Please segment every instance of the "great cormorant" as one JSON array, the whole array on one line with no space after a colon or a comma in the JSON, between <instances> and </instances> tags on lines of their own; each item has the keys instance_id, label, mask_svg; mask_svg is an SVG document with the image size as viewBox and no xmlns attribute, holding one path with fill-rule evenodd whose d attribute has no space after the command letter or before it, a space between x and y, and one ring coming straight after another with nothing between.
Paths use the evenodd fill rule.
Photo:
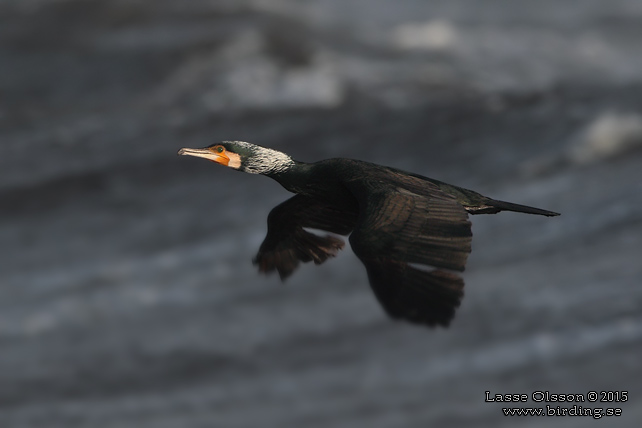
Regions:
<instances>
[{"instance_id":1,"label":"great cormorant","mask_svg":"<svg viewBox=\"0 0 642 428\"><path fill-rule=\"evenodd\" d=\"M416 174L359 160L337 158L311 163L298 162L282 152L241 141L225 141L200 149L183 148L177 154L201 157L240 171L268 176L296 195L275 207L269 214L267 235L253 261L263 273L278 271L282 281L295 270L300 262L322 263L343 248L344 240L332 235L320 236L305 229L317 229L339 235L348 235L353 251L365 265L371 286L378 300L390 316L421 324L448 326L463 295L464 281L454 271L463 271L471 246L472 234L468 214L492 214L503 210L550 216L560 215L554 212L492 199L475 192Z\"/></svg>"}]
</instances>

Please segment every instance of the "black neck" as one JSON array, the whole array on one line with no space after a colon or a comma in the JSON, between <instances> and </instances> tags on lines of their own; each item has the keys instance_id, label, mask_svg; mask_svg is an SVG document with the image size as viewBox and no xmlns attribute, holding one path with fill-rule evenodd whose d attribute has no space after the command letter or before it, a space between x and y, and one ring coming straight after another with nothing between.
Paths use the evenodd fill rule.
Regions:
<instances>
[{"instance_id":1,"label":"black neck","mask_svg":"<svg viewBox=\"0 0 642 428\"><path fill-rule=\"evenodd\" d=\"M285 171L277 173L267 173L265 175L275 180L287 190L294 193L305 193L306 188L310 177L311 169L312 165L304 162L294 161L294 165Z\"/></svg>"}]
</instances>

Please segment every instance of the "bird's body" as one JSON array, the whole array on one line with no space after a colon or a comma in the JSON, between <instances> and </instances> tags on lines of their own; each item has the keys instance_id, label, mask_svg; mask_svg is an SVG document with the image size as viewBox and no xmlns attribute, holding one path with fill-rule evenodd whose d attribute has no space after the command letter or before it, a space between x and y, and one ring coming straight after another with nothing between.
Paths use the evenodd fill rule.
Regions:
<instances>
[{"instance_id":1,"label":"bird's body","mask_svg":"<svg viewBox=\"0 0 642 428\"><path fill-rule=\"evenodd\" d=\"M365 265L375 295L390 316L426 325L448 325L463 295L463 279L453 271L463 271L471 246L472 233L467 214L494 213L505 210L552 216L559 215L553 212L491 199L476 192L405 171L357 160L338 158L311 163L298 162L281 152L243 142L224 142L202 149L182 149L178 153L205 158L241 171L265 175L277 181L286 189L297 194L273 209L268 217L268 233L254 260L262 272L278 271L283 280L302 262L322 263L343 247L344 241L333 235L320 236L305 229L317 229L340 235L350 235L351 248Z\"/></svg>"}]
</instances>

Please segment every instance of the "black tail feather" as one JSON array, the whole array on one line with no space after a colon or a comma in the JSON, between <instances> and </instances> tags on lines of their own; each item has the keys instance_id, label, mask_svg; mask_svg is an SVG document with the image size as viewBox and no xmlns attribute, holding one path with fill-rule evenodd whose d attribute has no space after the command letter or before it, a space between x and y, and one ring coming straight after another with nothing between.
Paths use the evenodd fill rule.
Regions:
<instances>
[{"instance_id":1,"label":"black tail feather","mask_svg":"<svg viewBox=\"0 0 642 428\"><path fill-rule=\"evenodd\" d=\"M560 213L550 211L528 206L492 199L490 198L484 201L484 206L479 208L474 207L468 209L471 214L490 214L502 211L510 211L531 214L547 216L551 217L560 215Z\"/></svg>"}]
</instances>

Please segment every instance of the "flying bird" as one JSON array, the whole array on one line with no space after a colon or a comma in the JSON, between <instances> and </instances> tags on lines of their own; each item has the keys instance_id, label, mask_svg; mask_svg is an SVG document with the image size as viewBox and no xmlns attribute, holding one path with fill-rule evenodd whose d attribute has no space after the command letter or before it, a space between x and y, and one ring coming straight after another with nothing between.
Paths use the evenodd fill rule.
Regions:
<instances>
[{"instance_id":1,"label":"flying bird","mask_svg":"<svg viewBox=\"0 0 642 428\"><path fill-rule=\"evenodd\" d=\"M277 271L283 281L292 274L301 262L323 263L344 247L344 241L336 235L350 235L349 240L354 252L365 266L371 287L377 299L390 317L430 326L448 326L463 296L464 280L455 272L463 272L471 247L472 232L468 214L494 214L503 210L548 216L560 215L555 212L492 199L473 191L416 174L359 160L336 158L310 163L299 162L282 152L241 141L225 141L200 149L182 148L177 154L200 157L242 172L268 176L296 195L272 209L267 218L268 228L267 235L253 261L260 271L266 273ZM331 233L323 237L308 230L315 229Z\"/></svg>"}]
</instances>

